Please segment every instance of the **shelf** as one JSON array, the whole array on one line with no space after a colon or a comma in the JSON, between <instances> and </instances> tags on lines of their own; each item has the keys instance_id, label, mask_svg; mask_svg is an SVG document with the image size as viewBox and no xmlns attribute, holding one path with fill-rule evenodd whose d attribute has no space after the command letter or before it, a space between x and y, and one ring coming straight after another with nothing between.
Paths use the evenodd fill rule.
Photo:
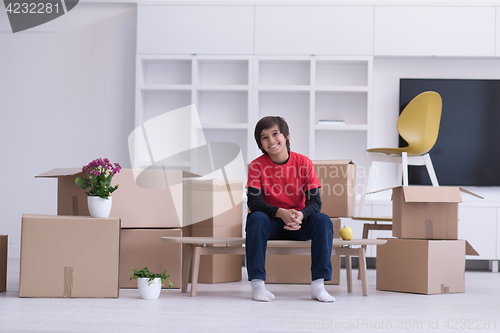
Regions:
<instances>
[{"instance_id":1,"label":"shelf","mask_svg":"<svg viewBox=\"0 0 500 333\"><path fill-rule=\"evenodd\" d=\"M316 86L314 91L321 92L343 92L348 93L350 92L355 93L359 92L360 93L366 93L369 91L369 87L365 86Z\"/></svg>"},{"instance_id":2,"label":"shelf","mask_svg":"<svg viewBox=\"0 0 500 333\"><path fill-rule=\"evenodd\" d=\"M368 61L364 60L355 61L337 60L318 60L316 64L316 86L336 86L338 85L343 86L368 86Z\"/></svg>"},{"instance_id":3,"label":"shelf","mask_svg":"<svg viewBox=\"0 0 500 333\"><path fill-rule=\"evenodd\" d=\"M199 81L200 85L243 85L245 86L249 84L249 60L198 60L199 74Z\"/></svg>"},{"instance_id":4,"label":"shelf","mask_svg":"<svg viewBox=\"0 0 500 333\"><path fill-rule=\"evenodd\" d=\"M300 85L295 86L283 85L278 85L274 86L270 85L272 86L259 86L256 88L258 91L269 92L275 92L273 91L280 92L284 92L288 91L292 92L299 91L309 92L312 88L310 86Z\"/></svg>"},{"instance_id":5,"label":"shelf","mask_svg":"<svg viewBox=\"0 0 500 333\"><path fill-rule=\"evenodd\" d=\"M199 91L248 91L250 87L247 85L200 85L195 88Z\"/></svg>"},{"instance_id":6,"label":"shelf","mask_svg":"<svg viewBox=\"0 0 500 333\"><path fill-rule=\"evenodd\" d=\"M141 84L154 85L190 85L192 82L192 67L191 60L177 59L159 59L156 58L152 59L142 59L142 77Z\"/></svg>"},{"instance_id":7,"label":"shelf","mask_svg":"<svg viewBox=\"0 0 500 333\"><path fill-rule=\"evenodd\" d=\"M337 130L346 131L367 131L369 126L365 125L353 125L345 124L347 125L327 124L316 124L314 127L315 130L326 131L334 131L332 130L339 131Z\"/></svg>"},{"instance_id":8,"label":"shelf","mask_svg":"<svg viewBox=\"0 0 500 333\"><path fill-rule=\"evenodd\" d=\"M258 84L263 85L294 86L299 85L306 86L310 85L310 60L259 60L259 77Z\"/></svg>"},{"instance_id":9,"label":"shelf","mask_svg":"<svg viewBox=\"0 0 500 333\"><path fill-rule=\"evenodd\" d=\"M234 123L230 124L230 123L225 124L217 123L202 123L202 128L205 129L211 129L209 130L216 129L222 129L220 130L228 129L243 130L247 130L248 128L248 124L246 123Z\"/></svg>"},{"instance_id":10,"label":"shelf","mask_svg":"<svg viewBox=\"0 0 500 333\"><path fill-rule=\"evenodd\" d=\"M139 86L139 90L140 89L144 91L169 91L173 90L182 91L189 91L192 89L192 85L176 85L156 84L143 84Z\"/></svg>"}]
</instances>

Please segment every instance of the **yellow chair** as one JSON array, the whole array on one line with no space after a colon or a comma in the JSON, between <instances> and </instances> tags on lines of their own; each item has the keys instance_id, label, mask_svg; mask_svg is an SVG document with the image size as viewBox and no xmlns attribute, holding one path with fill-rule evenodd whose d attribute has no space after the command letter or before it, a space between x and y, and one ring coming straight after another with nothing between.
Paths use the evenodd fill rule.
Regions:
<instances>
[{"instance_id":1,"label":"yellow chair","mask_svg":"<svg viewBox=\"0 0 500 333\"><path fill-rule=\"evenodd\" d=\"M403 185L408 187L408 165L425 165L430 177L433 186L439 186L430 157L428 153L434 145L438 136L442 107L442 101L441 97L437 92L427 91L416 96L404 109L400 115L397 124L397 129L402 138L408 143L408 147L396 148L373 148L367 150L366 173L363 190L358 211L358 216L362 216L362 212L363 208L370 176L372 161L392 163L398 163L398 180L403 179Z\"/></svg>"}]
</instances>

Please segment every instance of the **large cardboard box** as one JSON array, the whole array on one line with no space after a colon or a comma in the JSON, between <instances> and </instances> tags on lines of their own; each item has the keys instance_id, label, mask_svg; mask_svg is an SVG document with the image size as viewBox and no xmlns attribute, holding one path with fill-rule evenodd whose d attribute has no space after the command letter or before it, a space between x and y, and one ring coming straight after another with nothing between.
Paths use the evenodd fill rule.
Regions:
<instances>
[{"instance_id":1,"label":"large cardboard box","mask_svg":"<svg viewBox=\"0 0 500 333\"><path fill-rule=\"evenodd\" d=\"M66 216L29 215L25 214L22 218L20 274L20 297L118 297L119 291L118 287L120 228L120 218L98 218Z\"/></svg>"},{"instance_id":2,"label":"large cardboard box","mask_svg":"<svg viewBox=\"0 0 500 333\"><path fill-rule=\"evenodd\" d=\"M6 291L7 279L7 267L8 245L8 236L6 235L0 235L0 292L2 292Z\"/></svg>"},{"instance_id":3,"label":"large cardboard box","mask_svg":"<svg viewBox=\"0 0 500 333\"><path fill-rule=\"evenodd\" d=\"M458 203L462 201L460 192L464 192L476 196L475 194L458 187L407 186L400 186L393 189L393 222L392 233L393 237L417 239L448 239L453 240L458 238Z\"/></svg>"},{"instance_id":4,"label":"large cardboard box","mask_svg":"<svg viewBox=\"0 0 500 333\"><path fill-rule=\"evenodd\" d=\"M376 289L380 290L427 294L457 293L465 291L465 255L479 255L465 240L427 240L405 239L388 239L386 244L377 246L376 279Z\"/></svg>"},{"instance_id":5,"label":"large cardboard box","mask_svg":"<svg viewBox=\"0 0 500 333\"><path fill-rule=\"evenodd\" d=\"M310 256L304 255L266 255L266 283L289 284L311 284L311 260ZM325 284L334 284L338 285L340 282L340 255L332 255L331 259L332 263L332 274L331 281L325 281ZM334 237L338 238L340 227L340 219L336 218L332 219L334 233Z\"/></svg>"},{"instance_id":6,"label":"large cardboard box","mask_svg":"<svg viewBox=\"0 0 500 333\"><path fill-rule=\"evenodd\" d=\"M351 160L340 160L322 161L318 160L313 162L316 173L321 184L320 194L322 201L322 212L332 217L351 217L355 215L356 195L355 191L356 183L356 166Z\"/></svg>"},{"instance_id":7,"label":"large cardboard box","mask_svg":"<svg viewBox=\"0 0 500 333\"><path fill-rule=\"evenodd\" d=\"M132 273L132 268L139 269L147 267L153 272L160 273L166 268L169 276L169 280L173 283L172 288L180 288L182 279L182 244L167 243L162 241L161 237L182 237L182 229L156 229L144 228L142 229L121 229L120 259L119 288L137 288L137 280L129 280ZM168 282L166 282L162 288L168 288Z\"/></svg>"},{"instance_id":8,"label":"large cardboard box","mask_svg":"<svg viewBox=\"0 0 500 333\"><path fill-rule=\"evenodd\" d=\"M242 237L242 210L243 182L236 180L230 180L226 182L222 180L190 180L185 182L185 217L191 222L202 221L190 225L188 231L190 236L201 237ZM229 255L217 254L201 256L198 283L216 283L240 281L242 277L242 255ZM224 245L212 245L216 246L226 246Z\"/></svg>"},{"instance_id":9,"label":"large cardboard box","mask_svg":"<svg viewBox=\"0 0 500 333\"><path fill-rule=\"evenodd\" d=\"M113 177L113 185L119 184L119 188L112 194L113 200L110 216L120 217L122 224L122 228L140 228L144 227L157 228L177 228L183 226L183 178L188 177L194 177L198 175L182 171L144 170L123 169ZM57 205L57 215L63 215L88 216L87 196L84 191L75 184L76 177L85 176L80 168L67 168L63 169L55 169L37 176L35 178L58 178ZM134 174L139 174L136 181Z\"/></svg>"}]
</instances>

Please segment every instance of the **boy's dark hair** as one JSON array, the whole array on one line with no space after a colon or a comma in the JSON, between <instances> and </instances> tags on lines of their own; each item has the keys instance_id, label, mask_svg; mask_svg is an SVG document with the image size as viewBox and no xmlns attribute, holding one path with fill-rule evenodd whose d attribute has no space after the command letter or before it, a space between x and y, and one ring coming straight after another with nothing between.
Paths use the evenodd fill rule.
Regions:
<instances>
[{"instance_id":1,"label":"boy's dark hair","mask_svg":"<svg viewBox=\"0 0 500 333\"><path fill-rule=\"evenodd\" d=\"M255 128L254 136L257 143L259 149L265 154L267 153L262 146L260 137L263 130L268 129L276 125L278 126L279 130L284 136L286 138L289 136L289 128L284 118L277 116L266 116L259 120ZM288 151L290 151L290 143L288 139L286 139L286 145Z\"/></svg>"}]
</instances>

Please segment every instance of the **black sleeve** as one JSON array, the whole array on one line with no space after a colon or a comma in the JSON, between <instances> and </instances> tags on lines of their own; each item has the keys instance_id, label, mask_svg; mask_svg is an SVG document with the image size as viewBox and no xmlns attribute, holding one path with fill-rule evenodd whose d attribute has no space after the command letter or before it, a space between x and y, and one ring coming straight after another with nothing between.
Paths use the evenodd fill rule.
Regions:
<instances>
[{"instance_id":1,"label":"black sleeve","mask_svg":"<svg viewBox=\"0 0 500 333\"><path fill-rule=\"evenodd\" d=\"M314 213L318 213L321 211L322 203L321 201L319 188L315 188L308 191L305 191L306 200L305 204L305 208L301 210L304 216L303 220L306 221L309 216Z\"/></svg>"},{"instance_id":2,"label":"black sleeve","mask_svg":"<svg viewBox=\"0 0 500 333\"><path fill-rule=\"evenodd\" d=\"M261 211L267 214L271 219L275 219L275 216L279 208L271 205L267 203L263 200L262 194L260 189L255 188L251 187L247 187L247 196L248 200L247 204L250 211L252 213L256 211Z\"/></svg>"}]
</instances>

